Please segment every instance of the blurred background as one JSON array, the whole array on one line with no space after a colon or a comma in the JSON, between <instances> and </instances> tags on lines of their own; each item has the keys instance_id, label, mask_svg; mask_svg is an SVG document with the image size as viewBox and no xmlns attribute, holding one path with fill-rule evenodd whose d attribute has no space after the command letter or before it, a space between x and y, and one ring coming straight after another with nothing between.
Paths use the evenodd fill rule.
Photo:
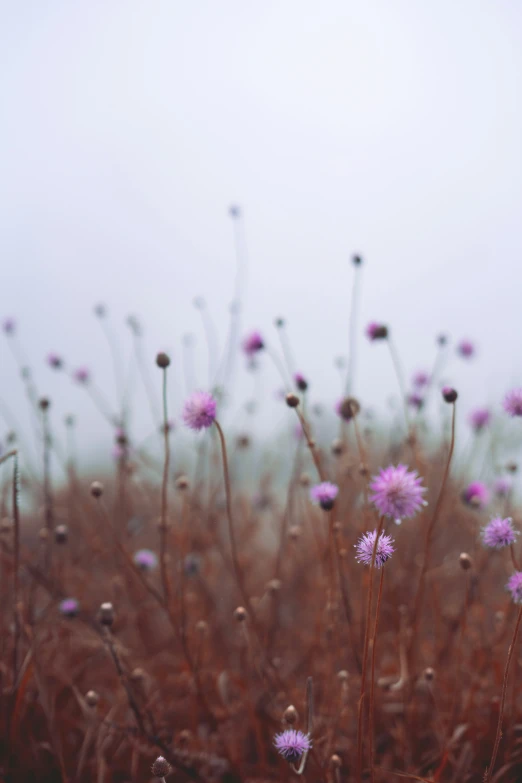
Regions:
<instances>
[{"instance_id":1,"label":"blurred background","mask_svg":"<svg viewBox=\"0 0 522 783\"><path fill-rule=\"evenodd\" d=\"M390 359L382 345L367 345L363 327L373 319L390 325L407 376L434 365L436 335L444 331L452 340L444 376L460 389L464 408L479 404L497 405L505 389L522 380L519 356L522 231L519 208L522 201L522 6L514 0L439 2L352 0L183 3L171 0L92 0L82 3L52 0L3 3L1 28L0 318L16 318L18 337L40 393L51 396L55 422L74 412L86 454L109 454L114 437L82 389L44 364L47 353L57 351L70 367L87 366L109 399L115 399L111 354L92 307L104 302L119 354L128 363L132 344L125 318L134 313L144 326L144 341L159 399L160 377L153 364L158 349L172 355L170 405L175 419L188 388L208 386L207 343L195 297L203 297L213 324L215 347L225 348L236 271L234 223L228 213L231 203L241 206L241 230L248 254L241 331L258 328L268 344L279 345L273 318L285 316L297 367L310 379L312 398L331 407L343 388L335 358L347 354L354 251L364 256L359 305L358 342L354 391L367 405L383 410L398 390ZM260 358L264 373L252 373L238 355L230 417L242 427L245 401L255 399L263 432L270 432L288 420L288 412L274 396L281 383L267 355ZM15 362L3 334L0 343L0 398L6 411L27 427L28 411ZM144 438L153 424L140 385L135 383L133 426ZM464 337L476 342L477 356L467 363L455 355L454 344Z\"/></svg>"}]
</instances>

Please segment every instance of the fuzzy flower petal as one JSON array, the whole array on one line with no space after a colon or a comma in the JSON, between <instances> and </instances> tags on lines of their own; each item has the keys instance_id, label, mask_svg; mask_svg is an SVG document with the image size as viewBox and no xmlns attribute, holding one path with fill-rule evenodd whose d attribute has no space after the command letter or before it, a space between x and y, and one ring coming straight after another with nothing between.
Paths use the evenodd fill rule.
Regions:
<instances>
[{"instance_id":1,"label":"fuzzy flower petal","mask_svg":"<svg viewBox=\"0 0 522 783\"><path fill-rule=\"evenodd\" d=\"M158 563L158 558L155 552L151 550L147 549L142 549L135 552L133 559L135 563L138 567L144 571L149 571L153 570L157 567Z\"/></svg>"},{"instance_id":2,"label":"fuzzy flower petal","mask_svg":"<svg viewBox=\"0 0 522 783\"><path fill-rule=\"evenodd\" d=\"M371 565L377 532L376 530L364 533L359 540L356 546L356 560L365 565ZM393 546L394 540L385 533L381 533L378 540L375 558L375 568L381 568L390 558L395 550Z\"/></svg>"},{"instance_id":3,"label":"fuzzy flower petal","mask_svg":"<svg viewBox=\"0 0 522 783\"><path fill-rule=\"evenodd\" d=\"M518 604L522 604L522 572L516 571L510 578L506 584L506 588L511 595L513 601Z\"/></svg>"},{"instance_id":4,"label":"fuzzy flower petal","mask_svg":"<svg viewBox=\"0 0 522 783\"><path fill-rule=\"evenodd\" d=\"M421 486L422 480L415 471L409 471L405 465L391 466L381 470L379 475L373 477L370 487L373 493L370 499L381 514L398 520L413 517L425 503L423 496L427 489Z\"/></svg>"},{"instance_id":5,"label":"fuzzy flower petal","mask_svg":"<svg viewBox=\"0 0 522 783\"><path fill-rule=\"evenodd\" d=\"M190 428L197 431L210 427L216 418L216 401L210 393L202 391L194 391L185 403L182 414L183 422Z\"/></svg>"},{"instance_id":6,"label":"fuzzy flower petal","mask_svg":"<svg viewBox=\"0 0 522 783\"><path fill-rule=\"evenodd\" d=\"M486 506L489 501L489 491L486 485L482 482L478 481L474 481L467 486L462 493L462 499L467 504L479 508Z\"/></svg>"},{"instance_id":7,"label":"fuzzy flower petal","mask_svg":"<svg viewBox=\"0 0 522 783\"><path fill-rule=\"evenodd\" d=\"M74 598L67 598L62 600L59 604L59 610L62 615L69 618L75 617L79 611L79 602Z\"/></svg>"},{"instance_id":8,"label":"fuzzy flower petal","mask_svg":"<svg viewBox=\"0 0 522 783\"><path fill-rule=\"evenodd\" d=\"M465 339L460 341L460 342L457 346L457 351L461 357L466 358L471 358L475 353L475 346L469 339Z\"/></svg>"},{"instance_id":9,"label":"fuzzy flower petal","mask_svg":"<svg viewBox=\"0 0 522 783\"><path fill-rule=\"evenodd\" d=\"M290 763L296 763L306 751L310 750L311 746L311 741L309 735L297 730L292 729L288 729L275 735L274 744L278 752Z\"/></svg>"},{"instance_id":10,"label":"fuzzy flower petal","mask_svg":"<svg viewBox=\"0 0 522 783\"><path fill-rule=\"evenodd\" d=\"M242 344L243 350L248 357L252 357L264 348L264 341L259 331L254 331L245 337Z\"/></svg>"},{"instance_id":11,"label":"fuzzy flower petal","mask_svg":"<svg viewBox=\"0 0 522 783\"><path fill-rule=\"evenodd\" d=\"M474 431L478 433L484 429L489 423L491 419L491 414L489 410L485 408L478 408L471 412L469 418L469 422Z\"/></svg>"},{"instance_id":12,"label":"fuzzy flower petal","mask_svg":"<svg viewBox=\"0 0 522 783\"><path fill-rule=\"evenodd\" d=\"M338 494L339 490L338 486L330 482L324 482L314 486L310 490L310 497L313 502L318 504L325 510L329 510L333 508L334 502Z\"/></svg>"},{"instance_id":13,"label":"fuzzy flower petal","mask_svg":"<svg viewBox=\"0 0 522 783\"><path fill-rule=\"evenodd\" d=\"M519 533L513 526L513 520L509 518L496 517L489 522L482 530L482 540L485 546L496 549L500 549L514 544Z\"/></svg>"},{"instance_id":14,"label":"fuzzy flower petal","mask_svg":"<svg viewBox=\"0 0 522 783\"><path fill-rule=\"evenodd\" d=\"M522 416L522 388L515 388L508 392L505 397L503 403L504 409L511 417Z\"/></svg>"}]
</instances>

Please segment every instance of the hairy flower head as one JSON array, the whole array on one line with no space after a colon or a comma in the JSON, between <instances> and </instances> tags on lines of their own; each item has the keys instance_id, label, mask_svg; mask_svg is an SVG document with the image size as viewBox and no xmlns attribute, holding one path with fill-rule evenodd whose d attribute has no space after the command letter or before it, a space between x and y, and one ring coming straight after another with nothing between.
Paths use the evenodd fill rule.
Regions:
<instances>
[{"instance_id":1,"label":"hairy flower head","mask_svg":"<svg viewBox=\"0 0 522 783\"><path fill-rule=\"evenodd\" d=\"M392 517L398 522L404 518L413 517L425 503L422 495L427 491L421 484L422 480L415 471L409 471L405 465L390 466L380 471L379 475L373 477L370 487L373 493L370 499L382 515Z\"/></svg>"},{"instance_id":2,"label":"hairy flower head","mask_svg":"<svg viewBox=\"0 0 522 783\"><path fill-rule=\"evenodd\" d=\"M377 534L377 530L362 534L356 546L356 560L365 565L371 565L373 552ZM375 568L381 568L390 558L395 550L393 546L394 540L388 535L382 532L379 537L377 544L375 559Z\"/></svg>"},{"instance_id":3,"label":"hairy flower head","mask_svg":"<svg viewBox=\"0 0 522 783\"><path fill-rule=\"evenodd\" d=\"M216 401L210 392L198 391L194 391L186 401L183 409L182 416L184 423L190 428L197 431L210 427L216 418Z\"/></svg>"}]
</instances>

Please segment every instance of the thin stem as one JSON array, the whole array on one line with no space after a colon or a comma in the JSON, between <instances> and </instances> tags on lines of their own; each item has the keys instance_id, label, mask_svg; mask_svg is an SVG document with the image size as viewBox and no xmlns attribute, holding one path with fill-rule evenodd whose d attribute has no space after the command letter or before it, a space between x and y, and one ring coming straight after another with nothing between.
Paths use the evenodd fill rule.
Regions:
<instances>
[{"instance_id":1,"label":"thin stem","mask_svg":"<svg viewBox=\"0 0 522 783\"><path fill-rule=\"evenodd\" d=\"M362 776L363 738L362 734L363 714L363 705L365 693L369 639L371 619L371 612L373 593L373 578L378 542L383 529L384 521L384 516L381 516L373 548L370 569L366 617L365 633L363 649L361 684L360 698L358 704L357 752L356 780L360 783Z\"/></svg>"},{"instance_id":2,"label":"thin stem","mask_svg":"<svg viewBox=\"0 0 522 783\"><path fill-rule=\"evenodd\" d=\"M345 388L345 395L349 396L353 393L356 352L356 341L357 334L356 330L357 324L357 307L359 295L360 279L360 266L356 264L352 289L352 293L349 326L349 347L347 368Z\"/></svg>"},{"instance_id":3,"label":"thin stem","mask_svg":"<svg viewBox=\"0 0 522 783\"><path fill-rule=\"evenodd\" d=\"M134 333L134 345L135 353L140 372L147 396L152 420L156 429L159 425L160 417L154 387L151 380L147 365L144 360L141 336Z\"/></svg>"},{"instance_id":4,"label":"thin stem","mask_svg":"<svg viewBox=\"0 0 522 783\"><path fill-rule=\"evenodd\" d=\"M515 553L513 544L511 544L510 547L510 554L512 562L513 565L516 571L520 570Z\"/></svg>"},{"instance_id":5,"label":"thin stem","mask_svg":"<svg viewBox=\"0 0 522 783\"><path fill-rule=\"evenodd\" d=\"M404 413L407 433L410 434L411 426L408 408L405 383L404 381L404 377L398 353L394 343L391 337L387 337L387 342L394 367L399 387Z\"/></svg>"},{"instance_id":6,"label":"thin stem","mask_svg":"<svg viewBox=\"0 0 522 783\"><path fill-rule=\"evenodd\" d=\"M12 456L14 460L13 475L13 493L12 497L13 507L14 531L13 600L14 635L13 654L13 690L16 686L18 671L18 653L20 637L20 620L18 607L19 585L20 549L20 522L18 501L19 483L18 455L16 449L4 457Z\"/></svg>"},{"instance_id":7,"label":"thin stem","mask_svg":"<svg viewBox=\"0 0 522 783\"><path fill-rule=\"evenodd\" d=\"M51 491L50 476L51 467L50 463L51 453L51 436L49 431L48 410L44 409L42 413L43 447L44 492L45 516L45 528L47 532L47 536L45 546L45 570L50 575L52 555L52 537L54 525L53 503Z\"/></svg>"},{"instance_id":8,"label":"thin stem","mask_svg":"<svg viewBox=\"0 0 522 783\"><path fill-rule=\"evenodd\" d=\"M425 579L429 564L429 559L430 547L433 531L441 510L444 494L449 474L450 466L454 450L455 440L456 406L453 402L452 413L451 438L449 450L442 481L432 517L426 533L422 565L416 597L413 615L412 626L412 633L409 647L409 651L413 650L417 628L417 624L422 604L425 584Z\"/></svg>"},{"instance_id":9,"label":"thin stem","mask_svg":"<svg viewBox=\"0 0 522 783\"><path fill-rule=\"evenodd\" d=\"M373 783L374 779L374 705L375 683L376 642L378 627L379 615L383 589L384 573L385 569L382 565L381 572L374 625L373 636L371 642L371 666L370 689L369 720L370 763L370 778Z\"/></svg>"},{"instance_id":10,"label":"thin stem","mask_svg":"<svg viewBox=\"0 0 522 783\"><path fill-rule=\"evenodd\" d=\"M499 747L502 734L502 723L506 696L508 681L509 669L522 617L522 605L519 610L511 643L508 652L504 675L498 721L496 735L493 752L490 764L485 776L484 783L489 783L495 765Z\"/></svg>"},{"instance_id":11,"label":"thin stem","mask_svg":"<svg viewBox=\"0 0 522 783\"><path fill-rule=\"evenodd\" d=\"M162 392L163 402L163 419L164 441L164 462L161 495L160 543L160 567L164 598L168 606L170 598L170 593L167 570L167 524L168 502L168 481L170 461L169 433L170 429L168 422L167 397L167 368L163 368L163 388Z\"/></svg>"}]
</instances>

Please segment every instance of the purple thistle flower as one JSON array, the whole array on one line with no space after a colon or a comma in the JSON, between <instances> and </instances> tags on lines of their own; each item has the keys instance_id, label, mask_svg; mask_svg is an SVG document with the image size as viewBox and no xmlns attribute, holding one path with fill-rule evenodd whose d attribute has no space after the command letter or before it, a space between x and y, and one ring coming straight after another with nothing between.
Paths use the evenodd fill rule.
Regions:
<instances>
[{"instance_id":1,"label":"purple thistle flower","mask_svg":"<svg viewBox=\"0 0 522 783\"><path fill-rule=\"evenodd\" d=\"M74 598L68 598L62 600L59 604L59 610L61 614L68 618L73 618L78 614L79 610L79 602Z\"/></svg>"},{"instance_id":2,"label":"purple thistle flower","mask_svg":"<svg viewBox=\"0 0 522 783\"><path fill-rule=\"evenodd\" d=\"M498 477L494 482L493 487L496 495L503 498L508 496L512 489L512 480L507 476L502 477Z\"/></svg>"},{"instance_id":3,"label":"purple thistle flower","mask_svg":"<svg viewBox=\"0 0 522 783\"><path fill-rule=\"evenodd\" d=\"M512 518L506 518L496 517L489 522L482 530L482 540L485 546L496 549L500 549L515 543L517 535L519 535L519 531L516 531L513 527L513 522Z\"/></svg>"},{"instance_id":4,"label":"purple thistle flower","mask_svg":"<svg viewBox=\"0 0 522 783\"><path fill-rule=\"evenodd\" d=\"M359 563L366 565L371 565L374 546L377 534L377 530L363 534L355 547L357 552L356 559ZM393 546L394 540L382 531L378 540L375 558L375 568L381 568L387 560L389 560L395 550Z\"/></svg>"},{"instance_id":5,"label":"purple thistle flower","mask_svg":"<svg viewBox=\"0 0 522 783\"><path fill-rule=\"evenodd\" d=\"M522 572L516 571L510 578L506 584L506 588L511 594L512 600L517 604L522 604Z\"/></svg>"},{"instance_id":6,"label":"purple thistle flower","mask_svg":"<svg viewBox=\"0 0 522 783\"><path fill-rule=\"evenodd\" d=\"M190 428L197 431L208 428L212 425L216 417L216 401L210 392L198 391L194 391L185 403L182 414L183 422Z\"/></svg>"},{"instance_id":7,"label":"purple thistle flower","mask_svg":"<svg viewBox=\"0 0 522 783\"><path fill-rule=\"evenodd\" d=\"M465 503L479 508L486 506L489 501L489 490L483 482L477 481L473 481L462 491L462 498Z\"/></svg>"},{"instance_id":8,"label":"purple thistle flower","mask_svg":"<svg viewBox=\"0 0 522 783\"><path fill-rule=\"evenodd\" d=\"M425 371L417 371L413 376L412 381L414 386L418 388L422 388L428 385L430 380L430 375Z\"/></svg>"},{"instance_id":9,"label":"purple thistle flower","mask_svg":"<svg viewBox=\"0 0 522 783\"><path fill-rule=\"evenodd\" d=\"M424 404L424 399L422 395L415 391L408 395L407 399L408 405L418 410L421 410Z\"/></svg>"},{"instance_id":10,"label":"purple thistle flower","mask_svg":"<svg viewBox=\"0 0 522 783\"><path fill-rule=\"evenodd\" d=\"M323 510L330 510L333 508L335 500L338 494L339 490L338 486L330 482L323 482L310 488L310 497L313 503L318 503Z\"/></svg>"},{"instance_id":11,"label":"purple thistle flower","mask_svg":"<svg viewBox=\"0 0 522 783\"><path fill-rule=\"evenodd\" d=\"M503 403L504 410L512 417L518 416L522 416L522 388L519 387L511 390L505 395Z\"/></svg>"},{"instance_id":12,"label":"purple thistle flower","mask_svg":"<svg viewBox=\"0 0 522 783\"><path fill-rule=\"evenodd\" d=\"M470 413L469 418L469 422L474 431L478 433L488 425L491 419L491 414L489 410L485 408L478 408Z\"/></svg>"},{"instance_id":13,"label":"purple thistle flower","mask_svg":"<svg viewBox=\"0 0 522 783\"><path fill-rule=\"evenodd\" d=\"M388 330L386 326L377 322L370 322L366 329L366 336L372 341L380 339L386 339L388 335Z\"/></svg>"},{"instance_id":14,"label":"purple thistle flower","mask_svg":"<svg viewBox=\"0 0 522 783\"><path fill-rule=\"evenodd\" d=\"M391 466L381 470L379 475L373 477L369 487L373 493L370 499L381 514L392 517L399 525L402 518L412 518L426 502L422 499L426 489L420 485L422 480L415 471L409 471L405 465Z\"/></svg>"},{"instance_id":15,"label":"purple thistle flower","mask_svg":"<svg viewBox=\"0 0 522 783\"><path fill-rule=\"evenodd\" d=\"M75 381L80 384L86 385L90 380L90 373L88 369L84 367L74 370L73 376Z\"/></svg>"},{"instance_id":16,"label":"purple thistle flower","mask_svg":"<svg viewBox=\"0 0 522 783\"><path fill-rule=\"evenodd\" d=\"M16 327L16 323L13 317L9 317L3 320L2 327L3 330L6 335L12 335L15 331Z\"/></svg>"},{"instance_id":17,"label":"purple thistle flower","mask_svg":"<svg viewBox=\"0 0 522 783\"><path fill-rule=\"evenodd\" d=\"M302 373L296 372L293 377L296 386L299 390L303 392L307 390L308 386L308 382Z\"/></svg>"},{"instance_id":18,"label":"purple thistle flower","mask_svg":"<svg viewBox=\"0 0 522 783\"><path fill-rule=\"evenodd\" d=\"M297 730L292 729L288 729L275 735L274 744L278 752L290 763L296 763L305 752L309 751L312 745L309 735Z\"/></svg>"},{"instance_id":19,"label":"purple thistle flower","mask_svg":"<svg viewBox=\"0 0 522 783\"><path fill-rule=\"evenodd\" d=\"M471 358L475 353L475 346L471 341L467 339L463 339L458 343L457 347L457 351L460 356L464 358Z\"/></svg>"},{"instance_id":20,"label":"purple thistle flower","mask_svg":"<svg viewBox=\"0 0 522 783\"><path fill-rule=\"evenodd\" d=\"M47 362L49 366L53 369L61 369L63 366L63 360L58 354L54 353L49 353L47 357Z\"/></svg>"},{"instance_id":21,"label":"purple thistle flower","mask_svg":"<svg viewBox=\"0 0 522 783\"><path fill-rule=\"evenodd\" d=\"M264 343L261 335L258 331L254 331L247 335L244 339L242 344L243 350L248 357L251 358L260 351L264 348Z\"/></svg>"},{"instance_id":22,"label":"purple thistle flower","mask_svg":"<svg viewBox=\"0 0 522 783\"><path fill-rule=\"evenodd\" d=\"M158 558L155 552L151 550L147 549L141 549L136 551L133 558L134 562L138 567L144 571L149 571L153 570L157 567L158 563Z\"/></svg>"}]
</instances>

